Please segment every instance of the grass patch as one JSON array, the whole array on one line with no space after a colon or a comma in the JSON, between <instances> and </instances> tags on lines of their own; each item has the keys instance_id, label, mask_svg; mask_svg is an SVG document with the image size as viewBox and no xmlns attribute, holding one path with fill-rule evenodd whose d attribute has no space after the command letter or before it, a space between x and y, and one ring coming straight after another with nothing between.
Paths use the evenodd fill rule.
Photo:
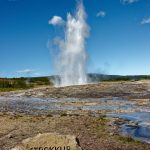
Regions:
<instances>
[{"instance_id":1,"label":"grass patch","mask_svg":"<svg viewBox=\"0 0 150 150\"><path fill-rule=\"evenodd\" d=\"M49 117L53 117L54 116L50 113L49 113L45 116Z\"/></svg>"},{"instance_id":2,"label":"grass patch","mask_svg":"<svg viewBox=\"0 0 150 150\"><path fill-rule=\"evenodd\" d=\"M106 123L110 120L108 118L104 116L103 118L103 116L98 118L97 117L97 121L101 124L99 125L106 125Z\"/></svg>"},{"instance_id":3,"label":"grass patch","mask_svg":"<svg viewBox=\"0 0 150 150\"><path fill-rule=\"evenodd\" d=\"M62 116L67 116L67 113L63 112L59 115Z\"/></svg>"},{"instance_id":4,"label":"grass patch","mask_svg":"<svg viewBox=\"0 0 150 150\"><path fill-rule=\"evenodd\" d=\"M119 136L118 140L124 143L132 143L141 144L141 142L132 138L129 134L128 136Z\"/></svg>"},{"instance_id":5,"label":"grass patch","mask_svg":"<svg viewBox=\"0 0 150 150\"><path fill-rule=\"evenodd\" d=\"M23 90L22 88L0 88L0 92L8 92L12 91Z\"/></svg>"},{"instance_id":6,"label":"grass patch","mask_svg":"<svg viewBox=\"0 0 150 150\"><path fill-rule=\"evenodd\" d=\"M22 77L20 78L0 78L0 92L6 92L19 90L28 89L44 85L51 85L51 86L53 85L51 81L50 81L48 77L36 77L26 78Z\"/></svg>"}]
</instances>

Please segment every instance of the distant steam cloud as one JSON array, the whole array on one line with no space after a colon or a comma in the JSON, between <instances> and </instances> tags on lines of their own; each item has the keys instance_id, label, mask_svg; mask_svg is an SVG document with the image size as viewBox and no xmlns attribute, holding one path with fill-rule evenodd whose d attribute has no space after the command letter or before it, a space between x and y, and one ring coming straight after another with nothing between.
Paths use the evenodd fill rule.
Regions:
<instances>
[{"instance_id":1,"label":"distant steam cloud","mask_svg":"<svg viewBox=\"0 0 150 150\"><path fill-rule=\"evenodd\" d=\"M96 15L96 17L105 17L106 16L106 12L104 11L99 11Z\"/></svg>"},{"instance_id":2,"label":"distant steam cloud","mask_svg":"<svg viewBox=\"0 0 150 150\"><path fill-rule=\"evenodd\" d=\"M64 24L65 23L63 19L59 16L53 16L53 18L48 21L48 23L55 26L55 25L59 25L60 26Z\"/></svg>"},{"instance_id":3,"label":"distant steam cloud","mask_svg":"<svg viewBox=\"0 0 150 150\"><path fill-rule=\"evenodd\" d=\"M4 76L4 73L0 72L0 77Z\"/></svg>"},{"instance_id":4,"label":"distant steam cloud","mask_svg":"<svg viewBox=\"0 0 150 150\"><path fill-rule=\"evenodd\" d=\"M150 24L150 18L146 18L148 19L143 19L141 22L142 25L146 24Z\"/></svg>"},{"instance_id":5,"label":"distant steam cloud","mask_svg":"<svg viewBox=\"0 0 150 150\"><path fill-rule=\"evenodd\" d=\"M25 70L21 70L15 71L18 73L33 73L35 71L31 69L23 69Z\"/></svg>"}]
</instances>

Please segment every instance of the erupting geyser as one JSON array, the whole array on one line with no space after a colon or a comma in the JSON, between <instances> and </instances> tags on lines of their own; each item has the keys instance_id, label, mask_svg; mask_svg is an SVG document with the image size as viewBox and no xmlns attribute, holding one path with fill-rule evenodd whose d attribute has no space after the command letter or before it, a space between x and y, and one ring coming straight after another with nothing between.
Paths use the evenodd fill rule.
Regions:
<instances>
[{"instance_id":1,"label":"erupting geyser","mask_svg":"<svg viewBox=\"0 0 150 150\"><path fill-rule=\"evenodd\" d=\"M78 85L87 83L86 66L87 56L85 48L85 39L88 37L89 33L89 28L86 22L86 13L82 2L81 2L79 3L78 3L76 12L74 16L72 16L69 12L67 15L67 20L65 24L65 31L64 40L59 41L59 44L61 43L61 46L59 45L59 53L56 59L56 65L57 71L60 76L60 81L59 85L56 82L57 86L63 86L74 85ZM64 21L60 19L62 17L59 17L59 20L60 23L64 22Z\"/></svg>"}]
</instances>

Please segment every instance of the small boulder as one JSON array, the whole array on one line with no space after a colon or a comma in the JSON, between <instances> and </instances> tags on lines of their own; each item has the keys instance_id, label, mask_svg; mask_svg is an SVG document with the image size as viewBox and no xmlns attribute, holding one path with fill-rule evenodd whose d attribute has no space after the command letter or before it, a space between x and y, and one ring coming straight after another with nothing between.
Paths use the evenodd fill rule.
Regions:
<instances>
[{"instance_id":1,"label":"small boulder","mask_svg":"<svg viewBox=\"0 0 150 150\"><path fill-rule=\"evenodd\" d=\"M30 138L23 140L21 144L16 146L17 147L10 149L13 150L82 150L77 141L75 136L69 135L61 135L57 133L45 133L43 134L39 134L36 136L32 138Z\"/></svg>"}]
</instances>

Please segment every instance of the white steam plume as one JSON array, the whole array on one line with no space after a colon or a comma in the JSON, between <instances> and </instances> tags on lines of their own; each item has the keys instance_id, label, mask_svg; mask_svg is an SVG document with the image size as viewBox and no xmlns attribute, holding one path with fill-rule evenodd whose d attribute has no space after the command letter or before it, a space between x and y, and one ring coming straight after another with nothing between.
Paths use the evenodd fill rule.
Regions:
<instances>
[{"instance_id":1,"label":"white steam plume","mask_svg":"<svg viewBox=\"0 0 150 150\"><path fill-rule=\"evenodd\" d=\"M58 43L62 43L59 45L59 51L60 49L56 62L57 60L56 66L58 73L60 76L61 77L59 85L56 86L78 85L87 83L86 66L87 56L85 48L85 39L88 37L89 33L89 27L86 22L86 15L83 4L81 1L80 3L78 3L76 12L75 16L73 16L69 13L67 14L67 18L65 32L65 39L58 42Z\"/></svg>"}]
</instances>

